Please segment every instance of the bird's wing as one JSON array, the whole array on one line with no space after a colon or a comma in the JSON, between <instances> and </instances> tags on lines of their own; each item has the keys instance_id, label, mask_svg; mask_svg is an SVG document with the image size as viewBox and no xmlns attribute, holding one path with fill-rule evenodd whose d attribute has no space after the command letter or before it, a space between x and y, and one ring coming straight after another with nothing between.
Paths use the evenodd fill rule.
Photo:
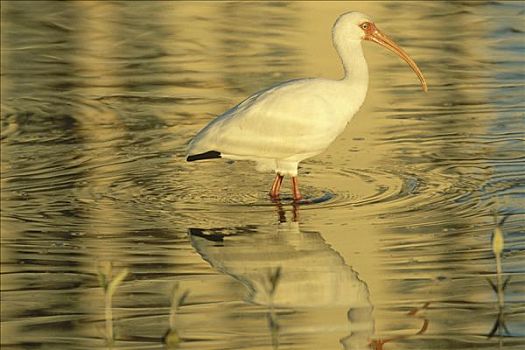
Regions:
<instances>
[{"instance_id":1,"label":"bird's wing","mask_svg":"<svg viewBox=\"0 0 525 350\"><path fill-rule=\"evenodd\" d=\"M299 154L309 154L323 151L338 133L332 122L325 117L331 113L332 105L326 98L326 91L322 91L325 87L321 82L317 83L317 79L303 79L284 83L255 94L217 118L209 124L197 134L190 144L190 154L194 154L213 150L225 154L237 156L250 156L262 158L284 159Z\"/></svg>"}]
</instances>

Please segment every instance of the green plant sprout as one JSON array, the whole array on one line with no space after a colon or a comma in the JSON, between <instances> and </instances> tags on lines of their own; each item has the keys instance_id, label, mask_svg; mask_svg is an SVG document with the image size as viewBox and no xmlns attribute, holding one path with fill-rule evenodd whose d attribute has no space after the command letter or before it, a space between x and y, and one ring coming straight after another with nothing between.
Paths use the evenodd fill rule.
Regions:
<instances>
[{"instance_id":1,"label":"green plant sprout","mask_svg":"<svg viewBox=\"0 0 525 350\"><path fill-rule=\"evenodd\" d=\"M509 216L505 216L498 222L497 214L494 214L495 227L492 236L492 250L496 260L496 283L487 278L489 283L496 294L498 299L498 315L495 323L488 335L488 338L493 337L499 329L498 333L501 337L502 329L507 335L511 335L506 325L504 315L504 292L510 280L510 275L503 282L503 274L501 261L505 242L502 227Z\"/></svg>"},{"instance_id":2,"label":"green plant sprout","mask_svg":"<svg viewBox=\"0 0 525 350\"><path fill-rule=\"evenodd\" d=\"M172 288L170 298L170 305L169 328L163 338L165 344L167 349L176 349L180 343L181 339L177 331L175 323L177 311L179 310L180 306L184 305L185 302L189 294L188 290L183 291L185 292L180 293L179 288L180 286L178 282L175 282Z\"/></svg>"},{"instance_id":3,"label":"green plant sprout","mask_svg":"<svg viewBox=\"0 0 525 350\"><path fill-rule=\"evenodd\" d=\"M98 268L98 278L100 286L103 288L104 294L104 300L106 339L109 345L114 342L113 315L112 312L112 298L117 288L121 284L128 274L128 269L126 268L122 269L113 279L112 274L112 262L102 262Z\"/></svg>"}]
</instances>

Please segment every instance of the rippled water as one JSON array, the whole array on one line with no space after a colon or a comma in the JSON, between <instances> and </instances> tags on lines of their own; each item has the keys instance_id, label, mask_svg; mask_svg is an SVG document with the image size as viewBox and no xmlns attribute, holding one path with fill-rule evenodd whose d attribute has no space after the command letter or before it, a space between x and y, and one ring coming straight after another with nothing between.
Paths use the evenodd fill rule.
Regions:
<instances>
[{"instance_id":1,"label":"rippled water","mask_svg":"<svg viewBox=\"0 0 525 350\"><path fill-rule=\"evenodd\" d=\"M146 349L525 349L525 161L524 157L525 5L521 2L401 2L329 3L95 2L2 2L1 221L1 345L7 349L78 349L107 348ZM403 62L377 45L364 43L371 76L368 100L342 136L324 153L301 164L300 173L304 195L328 199L322 203L293 207L288 182L280 205L266 198L273 176L254 172L251 163L218 161L185 163L185 147L193 135L215 116L257 90L283 80L308 76L339 77L342 71L329 39L333 20L348 9L365 12L411 54L427 76L430 92L421 93L415 76ZM99 278L111 263L114 276L125 269L129 272L115 290L109 308ZM503 232L503 251L493 251L492 234ZM111 345L108 324L115 331Z\"/></svg>"}]
</instances>

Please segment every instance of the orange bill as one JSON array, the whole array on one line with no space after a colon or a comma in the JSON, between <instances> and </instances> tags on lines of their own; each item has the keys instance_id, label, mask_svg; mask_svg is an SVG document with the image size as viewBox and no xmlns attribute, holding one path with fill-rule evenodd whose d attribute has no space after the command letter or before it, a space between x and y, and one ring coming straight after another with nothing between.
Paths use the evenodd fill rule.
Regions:
<instances>
[{"instance_id":1,"label":"orange bill","mask_svg":"<svg viewBox=\"0 0 525 350\"><path fill-rule=\"evenodd\" d=\"M378 29L373 23L369 23L364 39L367 40L372 41L385 47L399 56L411 67L418 77L421 83L422 89L426 92L428 91L427 84L422 72L412 58L399 46L387 36Z\"/></svg>"}]
</instances>

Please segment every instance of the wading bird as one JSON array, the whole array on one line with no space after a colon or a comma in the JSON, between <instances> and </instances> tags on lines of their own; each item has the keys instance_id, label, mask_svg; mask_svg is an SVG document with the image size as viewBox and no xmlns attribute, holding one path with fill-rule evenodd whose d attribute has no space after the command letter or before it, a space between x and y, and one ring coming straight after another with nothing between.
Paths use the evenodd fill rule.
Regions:
<instances>
[{"instance_id":1,"label":"wading bird","mask_svg":"<svg viewBox=\"0 0 525 350\"><path fill-rule=\"evenodd\" d=\"M408 54L378 29L368 16L358 12L350 12L340 15L332 28L332 39L344 67L344 76L340 81L320 78L308 78L289 81L261 90L213 120L197 134L189 144L187 161L219 158L256 161L258 171L274 171L276 175L269 194L273 198L278 198L284 175L292 176L293 198L297 203L302 200L297 181L298 165L301 161L319 154L325 150L345 128L364 101L368 86L368 70L361 44L363 40L372 41L385 47L400 56L414 71L420 79L423 91L427 91L427 85L423 74Z\"/></svg>"}]
</instances>

